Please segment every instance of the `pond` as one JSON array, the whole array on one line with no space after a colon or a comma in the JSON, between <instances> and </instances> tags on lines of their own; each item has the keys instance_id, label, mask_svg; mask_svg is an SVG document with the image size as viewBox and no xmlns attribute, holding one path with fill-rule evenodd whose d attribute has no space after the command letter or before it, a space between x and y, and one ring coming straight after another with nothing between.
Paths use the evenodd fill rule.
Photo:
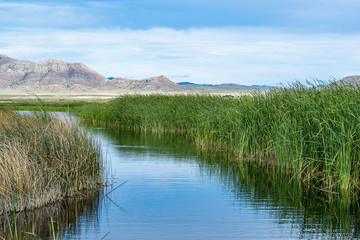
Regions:
<instances>
[{"instance_id":1,"label":"pond","mask_svg":"<svg viewBox=\"0 0 360 240\"><path fill-rule=\"evenodd\" d=\"M190 137L167 134L138 133L126 131L118 131L101 128L92 128L90 130L99 143L105 160L105 172L109 185L100 192L86 199L68 201L36 211L20 214L17 225L24 228L29 232L34 232L42 239L53 239L52 228L59 239L207 239L288 239L355 238L359 236L359 212L357 208L339 196L330 199L313 189L309 189L276 173L271 169L265 169L245 164L236 164L221 160L221 156L207 156L198 154ZM1 220L1 226L6 226L6 220Z\"/></svg>"}]
</instances>

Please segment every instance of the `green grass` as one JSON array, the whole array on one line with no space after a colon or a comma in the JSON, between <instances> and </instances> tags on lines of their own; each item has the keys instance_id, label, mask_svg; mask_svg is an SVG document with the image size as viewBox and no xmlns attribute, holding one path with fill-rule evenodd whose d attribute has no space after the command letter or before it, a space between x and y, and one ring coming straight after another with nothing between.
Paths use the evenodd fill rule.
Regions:
<instances>
[{"instance_id":1,"label":"green grass","mask_svg":"<svg viewBox=\"0 0 360 240\"><path fill-rule=\"evenodd\" d=\"M16 212L39 208L45 205L70 197L81 195L91 190L98 189L101 179L101 162L98 145L82 130L70 122L65 122L50 116L45 112L23 115L10 111L0 111L0 214L6 214L10 212Z\"/></svg>"},{"instance_id":2,"label":"green grass","mask_svg":"<svg viewBox=\"0 0 360 240\"><path fill-rule=\"evenodd\" d=\"M85 106L79 111L79 115L85 122L123 128L145 131L159 131L184 133L193 136L199 148L211 152L221 152L234 160L242 160L254 162L279 169L287 174L291 174L292 178L319 188L334 191L350 191L360 188L360 91L359 87L333 85L324 89L313 86L305 86L298 83L291 86L271 90L265 94L261 92L238 97L227 97L200 95L192 96L178 95L174 96L156 95L146 95L124 96L101 105L91 105Z\"/></svg>"},{"instance_id":3,"label":"green grass","mask_svg":"<svg viewBox=\"0 0 360 240\"><path fill-rule=\"evenodd\" d=\"M12 99L4 99L0 100L0 110L16 110L37 111L55 111L68 112L73 111L77 108L85 105L90 104L90 101L75 100L47 100L38 98L40 99L31 100L21 99L16 100Z\"/></svg>"}]
</instances>

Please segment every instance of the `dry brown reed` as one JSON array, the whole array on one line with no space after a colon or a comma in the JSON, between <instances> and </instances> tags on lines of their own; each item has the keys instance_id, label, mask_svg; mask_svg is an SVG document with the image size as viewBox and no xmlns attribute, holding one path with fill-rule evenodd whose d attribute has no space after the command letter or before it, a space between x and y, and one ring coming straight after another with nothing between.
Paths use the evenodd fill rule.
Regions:
<instances>
[{"instance_id":1,"label":"dry brown reed","mask_svg":"<svg viewBox=\"0 0 360 240\"><path fill-rule=\"evenodd\" d=\"M89 190L97 189L101 180L101 162L98 145L83 130L69 122L62 121L44 112L29 114L21 114L9 111L0 111L0 214L38 208L50 203L66 198L83 194Z\"/></svg>"}]
</instances>

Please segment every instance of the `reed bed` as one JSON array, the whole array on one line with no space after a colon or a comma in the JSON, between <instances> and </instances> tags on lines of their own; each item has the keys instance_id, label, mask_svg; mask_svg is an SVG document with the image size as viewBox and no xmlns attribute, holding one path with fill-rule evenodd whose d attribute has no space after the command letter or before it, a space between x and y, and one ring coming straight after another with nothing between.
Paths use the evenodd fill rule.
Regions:
<instances>
[{"instance_id":1,"label":"reed bed","mask_svg":"<svg viewBox=\"0 0 360 240\"><path fill-rule=\"evenodd\" d=\"M190 96L181 95L173 96L156 95L140 96L123 96L104 105L93 105L83 107L79 112L79 116L85 121L109 126L147 131L161 131L185 133L193 136L199 148L212 152L221 152L227 155L232 159L249 161L262 164L267 167L279 169L288 174L292 174L292 178L326 191L347 191L358 190L360 186L360 88L356 86L339 85L332 83L326 87L319 88L314 85L304 85L296 83L288 87L273 89L265 94L260 92L254 93L250 96L228 97L202 95Z\"/></svg>"},{"instance_id":2,"label":"reed bed","mask_svg":"<svg viewBox=\"0 0 360 240\"><path fill-rule=\"evenodd\" d=\"M85 132L73 124L55 118L44 112L23 115L10 111L0 111L0 214L39 208L47 204L78 195L82 195L88 191L97 189L101 180L101 161L98 146Z\"/></svg>"}]
</instances>

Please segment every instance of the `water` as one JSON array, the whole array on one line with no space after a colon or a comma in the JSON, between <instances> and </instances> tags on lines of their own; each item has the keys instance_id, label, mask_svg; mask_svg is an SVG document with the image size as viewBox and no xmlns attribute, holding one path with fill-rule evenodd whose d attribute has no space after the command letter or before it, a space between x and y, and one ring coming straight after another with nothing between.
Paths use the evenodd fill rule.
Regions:
<instances>
[{"instance_id":1,"label":"water","mask_svg":"<svg viewBox=\"0 0 360 240\"><path fill-rule=\"evenodd\" d=\"M331 199L332 203L325 203L328 196L317 193L277 174L245 164L241 166L223 161L220 165L217 157L200 157L196 154L194 145L191 139L181 136L161 134L144 134L98 128L93 128L92 132L101 145L102 154L107 161L105 167L106 177L112 185L105 188L87 199L73 200L22 215L17 225L24 223L29 231L35 232L43 239L53 239L51 232L51 220L59 239L183 239L304 239L355 238L359 236L359 210L339 196Z\"/></svg>"}]
</instances>

